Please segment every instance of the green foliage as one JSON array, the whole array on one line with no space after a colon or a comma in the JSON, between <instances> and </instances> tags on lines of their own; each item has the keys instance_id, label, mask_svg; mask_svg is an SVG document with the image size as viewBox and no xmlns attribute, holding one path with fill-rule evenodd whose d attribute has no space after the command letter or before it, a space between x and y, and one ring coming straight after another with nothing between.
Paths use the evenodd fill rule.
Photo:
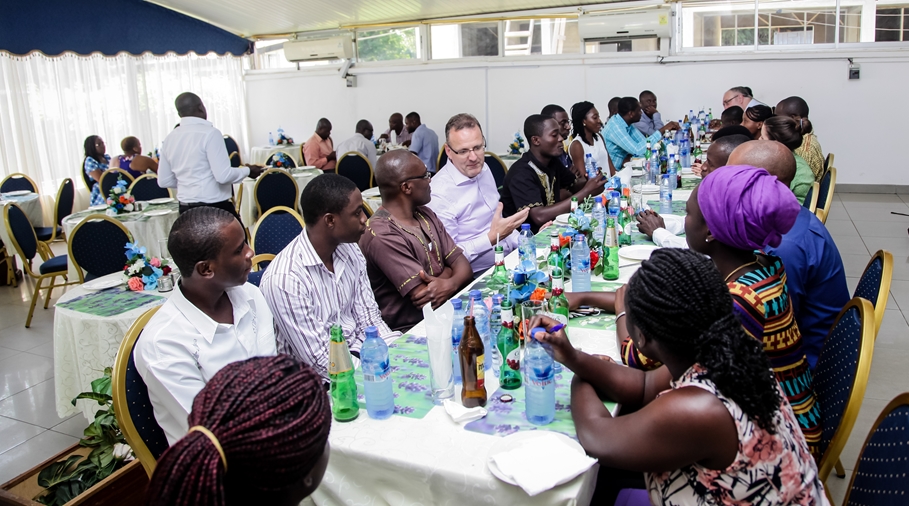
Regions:
<instances>
[{"instance_id":1,"label":"green foliage","mask_svg":"<svg viewBox=\"0 0 909 506\"><path fill-rule=\"evenodd\" d=\"M409 28L405 29L386 29L357 32L357 43L358 57L360 61L378 61L408 59L416 59L418 41L416 28Z\"/></svg>"},{"instance_id":2,"label":"green foliage","mask_svg":"<svg viewBox=\"0 0 909 506\"><path fill-rule=\"evenodd\" d=\"M38 484L47 489L34 499L45 505L63 505L111 474L123 465L124 461L114 458L113 451L116 444L125 442L117 422L112 401L111 368L106 368L102 377L91 382L92 391L80 393L72 402L74 406L79 399L96 400L103 408L96 412L94 421L84 430L80 445L94 448L86 458L78 455L70 456L64 461L59 461L50 465L39 473Z\"/></svg>"}]
</instances>

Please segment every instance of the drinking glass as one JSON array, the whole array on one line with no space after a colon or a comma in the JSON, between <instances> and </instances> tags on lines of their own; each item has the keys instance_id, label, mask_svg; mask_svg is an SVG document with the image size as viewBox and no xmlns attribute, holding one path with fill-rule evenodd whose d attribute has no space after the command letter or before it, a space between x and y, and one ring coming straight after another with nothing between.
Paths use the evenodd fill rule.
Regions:
<instances>
[{"instance_id":1,"label":"drinking glass","mask_svg":"<svg viewBox=\"0 0 909 506\"><path fill-rule=\"evenodd\" d=\"M158 252L157 256L162 259L167 259L170 263L171 259L168 247L168 238L157 239Z\"/></svg>"}]
</instances>

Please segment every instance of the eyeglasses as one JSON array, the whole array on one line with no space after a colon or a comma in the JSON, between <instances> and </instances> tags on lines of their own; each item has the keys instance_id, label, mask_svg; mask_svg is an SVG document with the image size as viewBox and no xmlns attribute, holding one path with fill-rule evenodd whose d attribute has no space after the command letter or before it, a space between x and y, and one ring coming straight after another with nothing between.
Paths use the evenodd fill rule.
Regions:
<instances>
[{"instance_id":1,"label":"eyeglasses","mask_svg":"<svg viewBox=\"0 0 909 506\"><path fill-rule=\"evenodd\" d=\"M432 175L432 173L431 172L427 170L423 175L415 177L407 178L403 181L402 180L402 184L405 182L413 180L426 180L431 179Z\"/></svg>"},{"instance_id":2,"label":"eyeglasses","mask_svg":"<svg viewBox=\"0 0 909 506\"><path fill-rule=\"evenodd\" d=\"M729 103L730 103L737 98L739 98L743 96L740 94L734 96L729 99L725 100L723 100L723 106L726 107L727 107Z\"/></svg>"},{"instance_id":3,"label":"eyeglasses","mask_svg":"<svg viewBox=\"0 0 909 506\"><path fill-rule=\"evenodd\" d=\"M486 142L484 136L482 145L476 146L473 148L467 148L459 150L452 150L452 153L460 157L468 156L471 152L479 156L485 156Z\"/></svg>"}]
</instances>

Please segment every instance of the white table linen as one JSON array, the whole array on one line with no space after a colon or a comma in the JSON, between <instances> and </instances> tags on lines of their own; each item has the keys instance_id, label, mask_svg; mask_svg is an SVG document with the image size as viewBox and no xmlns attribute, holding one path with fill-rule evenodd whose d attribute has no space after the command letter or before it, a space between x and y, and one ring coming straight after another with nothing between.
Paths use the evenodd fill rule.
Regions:
<instances>
[{"instance_id":1,"label":"white table linen","mask_svg":"<svg viewBox=\"0 0 909 506\"><path fill-rule=\"evenodd\" d=\"M3 208L10 203L16 203L23 211L29 220L33 227L38 227L43 225L43 209L41 203L41 199L38 194L32 193L28 195L18 197L0 196L0 213L2 213ZM0 223L0 240L7 249L10 256L16 255L16 252L10 239L5 222ZM20 262L24 261L20 257Z\"/></svg>"},{"instance_id":2,"label":"white table linen","mask_svg":"<svg viewBox=\"0 0 909 506\"><path fill-rule=\"evenodd\" d=\"M251 148L250 155L250 160L247 162L257 165L265 165L269 157L276 152L284 152L291 156L298 167L304 165L302 155L302 144L294 144L292 145L280 145L255 147Z\"/></svg>"}]
</instances>

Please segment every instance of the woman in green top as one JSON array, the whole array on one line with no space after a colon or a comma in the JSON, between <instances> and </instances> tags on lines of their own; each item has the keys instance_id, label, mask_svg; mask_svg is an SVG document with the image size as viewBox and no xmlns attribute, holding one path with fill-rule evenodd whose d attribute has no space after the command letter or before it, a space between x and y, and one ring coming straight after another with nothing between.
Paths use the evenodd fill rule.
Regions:
<instances>
[{"instance_id":1,"label":"woman in green top","mask_svg":"<svg viewBox=\"0 0 909 506\"><path fill-rule=\"evenodd\" d=\"M790 188L797 198L801 205L807 193L815 181L814 173L806 160L794 152L802 146L803 137L799 123L790 117L786 116L775 116L764 120L761 131L761 139L778 141L792 151L796 162L796 172L791 184Z\"/></svg>"}]
</instances>

